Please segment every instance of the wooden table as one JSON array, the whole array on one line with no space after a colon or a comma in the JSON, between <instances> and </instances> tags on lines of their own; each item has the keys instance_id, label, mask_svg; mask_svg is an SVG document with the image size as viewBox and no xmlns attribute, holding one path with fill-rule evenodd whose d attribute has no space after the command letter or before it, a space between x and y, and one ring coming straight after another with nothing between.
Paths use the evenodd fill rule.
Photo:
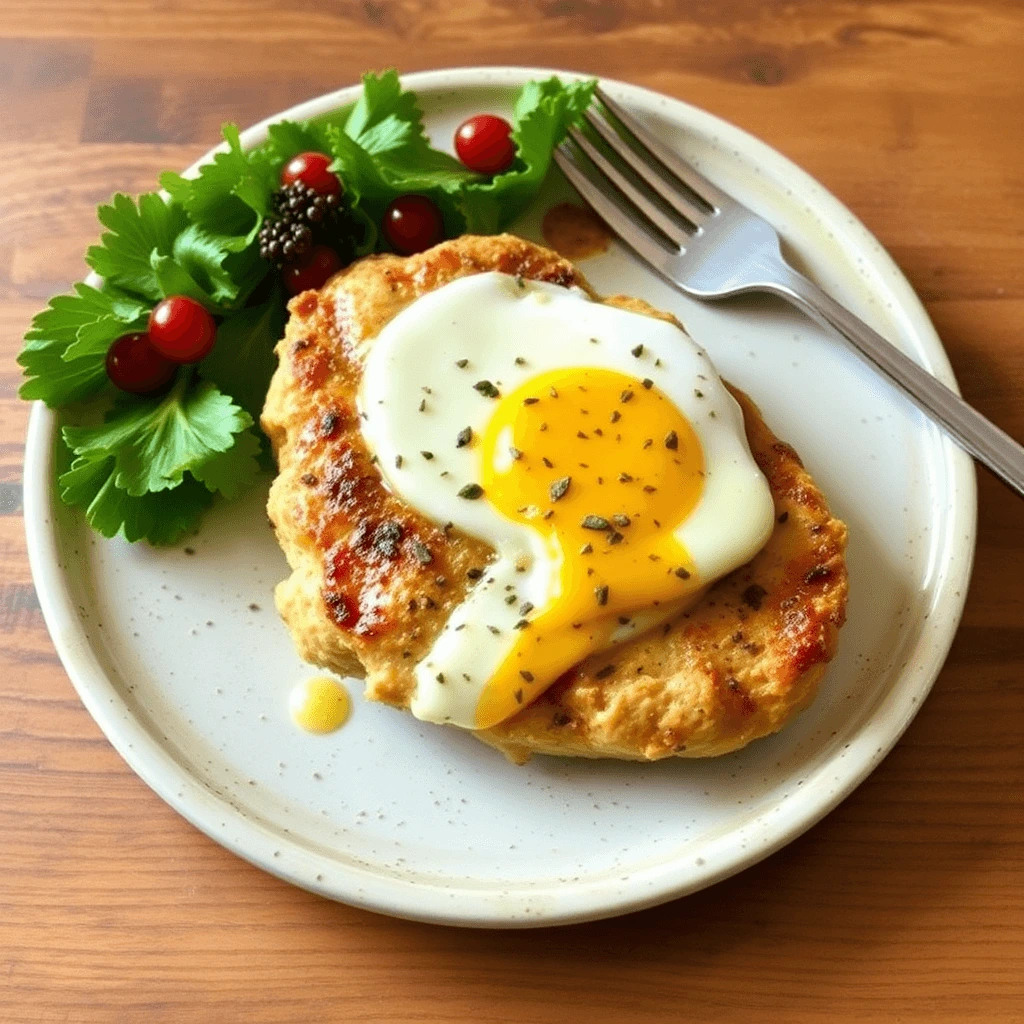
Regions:
<instances>
[{"instance_id":1,"label":"wooden table","mask_svg":"<svg viewBox=\"0 0 1024 1024\"><path fill-rule=\"evenodd\" d=\"M224 119L245 123L355 79L364 68L500 63L563 66L625 79L687 99L763 137L814 174L866 221L909 275L944 339L967 398L1011 433L1024 438L1024 7L1016 0L921 0L913 4L752 0L451 0L445 2L226 0L4 0L0 14L0 764L0 1020L94 1022L400 1022L867 1021L1024 1021L1024 505L983 474L977 561L963 625L931 698L894 752L860 789L816 828L768 861L701 894L617 921L530 933L478 933L400 922L326 902L260 873L195 831L129 772L80 705L51 647L29 576L22 525L19 480L27 407L18 401L15 354L33 311L83 273L82 252L97 234L93 207L116 190L151 189L160 169L185 166L210 145Z\"/></svg>"}]
</instances>

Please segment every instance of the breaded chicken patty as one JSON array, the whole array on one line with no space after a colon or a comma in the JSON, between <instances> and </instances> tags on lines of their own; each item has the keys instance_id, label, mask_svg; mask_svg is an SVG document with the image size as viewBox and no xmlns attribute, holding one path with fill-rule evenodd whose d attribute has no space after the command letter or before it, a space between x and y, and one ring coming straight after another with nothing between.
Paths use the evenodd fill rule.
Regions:
<instances>
[{"instance_id":1,"label":"breaded chicken patty","mask_svg":"<svg viewBox=\"0 0 1024 1024\"><path fill-rule=\"evenodd\" d=\"M465 275L496 271L593 292L577 268L551 251L509 235L459 238L412 257L370 256L341 271L319 292L305 292L291 301L291 318L277 350L279 365L267 396L262 423L273 444L280 472L270 492L268 512L293 573L276 588L276 604L304 660L344 675L366 675L366 697L407 709L415 686L414 666L426 655L449 616L479 577L494 552L483 542L426 518L386 487L360 430L356 404L363 362L382 327L418 297ZM592 654L511 719L474 735L521 763L533 753L649 760L670 756L703 757L723 754L778 730L813 700L844 620L848 586L844 554L847 534L791 447L774 436L747 395L730 387L743 412L748 443L774 497L776 524L770 538L753 560L721 579L679 618L619 646ZM602 301L646 315L674 320L639 300L616 296Z\"/></svg>"}]
</instances>

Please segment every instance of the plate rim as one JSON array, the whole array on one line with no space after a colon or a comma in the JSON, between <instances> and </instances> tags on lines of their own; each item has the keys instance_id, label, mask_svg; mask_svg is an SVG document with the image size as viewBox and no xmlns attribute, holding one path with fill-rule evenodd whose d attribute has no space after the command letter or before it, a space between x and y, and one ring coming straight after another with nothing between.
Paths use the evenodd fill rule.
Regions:
<instances>
[{"instance_id":1,"label":"plate rim","mask_svg":"<svg viewBox=\"0 0 1024 1024\"><path fill-rule=\"evenodd\" d=\"M24 519L30 568L43 616L63 666L88 712L129 767L170 806L213 840L263 870L311 892L364 909L425 922L478 927L524 927L576 923L636 911L695 892L746 869L794 840L842 802L891 750L915 716L943 666L963 612L976 542L977 496L974 462L945 437L938 440L950 493L946 524L951 542L929 616L918 637L918 646L927 641L927 658L901 670L894 684L869 714L855 737L869 741L862 760L850 759L838 785L828 790L809 785L789 798L785 824L775 825L767 841L734 850L729 858L703 857L685 864L680 856L637 874L623 891L612 892L603 881L559 887L551 896L555 907L533 915L487 891L435 887L340 866L296 845L293 857L280 856L283 841L186 771L131 714L94 653L62 570L55 506L54 452L59 417L37 401L30 414L23 471ZM784 177L830 221L839 218L861 247L872 247L870 263L897 300L897 311L912 329L919 359L943 382L958 390L948 357L919 297L881 244L844 204L801 168L763 141L709 112L654 90L602 77L602 86L629 106L666 111L677 120L733 141L734 147ZM404 85L422 91L517 86L530 79L557 75L567 80L589 77L575 72L548 68L480 66L431 70L401 76ZM351 102L358 94L358 83L308 100L259 121L240 135L246 149L265 139L267 126L284 118L303 119ZM186 173L210 159L223 143L204 154ZM231 832L220 824L227 816L233 820ZM815 772L834 764L830 756Z\"/></svg>"}]
</instances>

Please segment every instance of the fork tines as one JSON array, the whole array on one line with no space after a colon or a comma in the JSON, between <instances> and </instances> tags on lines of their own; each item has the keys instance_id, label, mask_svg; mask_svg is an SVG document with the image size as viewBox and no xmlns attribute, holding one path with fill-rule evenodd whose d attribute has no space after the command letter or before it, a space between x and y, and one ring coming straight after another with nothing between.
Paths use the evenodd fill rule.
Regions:
<instances>
[{"instance_id":1,"label":"fork tines","mask_svg":"<svg viewBox=\"0 0 1024 1024\"><path fill-rule=\"evenodd\" d=\"M638 248L637 230L653 227L661 238L660 251L685 249L687 240L700 232L704 224L733 200L666 146L647 128L598 87L594 94L601 106L593 105L583 114L592 134L574 127L554 155L557 162L576 189L617 232ZM600 174L587 173L581 160L581 153ZM633 211L626 210L625 199Z\"/></svg>"}]
</instances>

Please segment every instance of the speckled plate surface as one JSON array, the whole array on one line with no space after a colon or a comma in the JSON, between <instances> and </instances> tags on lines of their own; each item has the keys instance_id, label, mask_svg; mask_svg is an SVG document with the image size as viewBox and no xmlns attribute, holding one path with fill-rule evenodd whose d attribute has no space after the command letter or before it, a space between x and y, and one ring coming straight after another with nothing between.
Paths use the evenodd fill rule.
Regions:
<instances>
[{"instance_id":1,"label":"speckled plate surface","mask_svg":"<svg viewBox=\"0 0 1024 1024\"><path fill-rule=\"evenodd\" d=\"M632 293L677 313L727 377L752 395L777 433L794 444L849 529L850 604L848 622L816 703L783 733L711 762L669 761L650 765L537 758L518 768L462 732L427 726L391 709L361 702L359 682L350 681L355 710L347 726L327 737L302 733L288 719L288 691L313 671L299 661L273 607L272 588L288 571L263 513L268 479L245 498L213 508L197 536L167 551L101 539L56 498L53 467L58 418L38 405L30 422L25 471L25 512L33 574L53 640L85 705L123 757L156 792L216 841L278 876L334 899L405 917L462 925L529 926L591 919L637 909L700 889L764 857L798 835L841 801L885 755L911 720L942 665L961 613L974 547L976 497L973 466L932 425L811 323L769 299L702 307L673 292L619 247L581 264L598 291ZM692 161L778 227L796 261L848 305L952 386L951 369L926 314L895 265L850 213L813 180L766 145L700 110L636 87L606 83L613 96L645 116ZM481 110L508 111L515 86L545 71L505 68L444 71L411 75L436 142L444 146L463 117ZM563 181L553 180L519 231L536 239L542 211L570 194ZM354 100L349 88L281 114L300 119ZM264 124L242 136L248 146L263 140Z\"/></svg>"}]
</instances>

